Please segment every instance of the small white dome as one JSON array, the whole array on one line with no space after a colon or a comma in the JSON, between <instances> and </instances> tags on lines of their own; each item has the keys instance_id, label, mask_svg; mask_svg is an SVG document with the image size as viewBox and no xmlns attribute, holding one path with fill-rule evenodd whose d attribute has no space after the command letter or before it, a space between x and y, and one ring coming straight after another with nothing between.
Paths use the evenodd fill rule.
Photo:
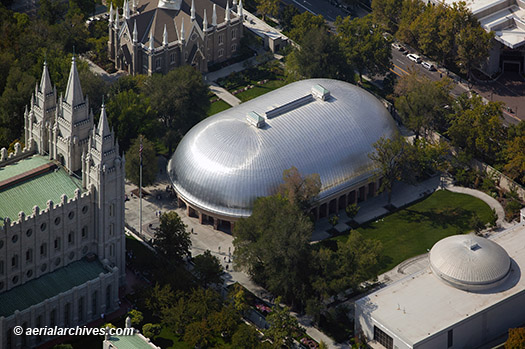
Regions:
<instances>
[{"instance_id":1,"label":"small white dome","mask_svg":"<svg viewBox=\"0 0 525 349\"><path fill-rule=\"evenodd\" d=\"M476 291L489 289L502 283L510 273L511 264L511 260L506 251L496 243L490 240L474 235L454 235L441 240L434 245L430 252L430 267L434 274L444 281L457 288L470 291Z\"/></svg>"}]
</instances>

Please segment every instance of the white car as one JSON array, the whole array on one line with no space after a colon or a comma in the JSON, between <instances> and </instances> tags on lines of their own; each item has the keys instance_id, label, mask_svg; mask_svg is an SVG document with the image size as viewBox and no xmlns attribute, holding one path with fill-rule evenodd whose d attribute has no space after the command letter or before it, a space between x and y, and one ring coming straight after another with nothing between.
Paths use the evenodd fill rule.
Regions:
<instances>
[{"instance_id":1,"label":"white car","mask_svg":"<svg viewBox=\"0 0 525 349\"><path fill-rule=\"evenodd\" d=\"M432 71L436 70L434 65L432 63L425 61L421 63L423 67L430 71Z\"/></svg>"},{"instance_id":2,"label":"white car","mask_svg":"<svg viewBox=\"0 0 525 349\"><path fill-rule=\"evenodd\" d=\"M413 61L420 64L421 60L420 56L411 53L407 55L408 58Z\"/></svg>"}]
</instances>

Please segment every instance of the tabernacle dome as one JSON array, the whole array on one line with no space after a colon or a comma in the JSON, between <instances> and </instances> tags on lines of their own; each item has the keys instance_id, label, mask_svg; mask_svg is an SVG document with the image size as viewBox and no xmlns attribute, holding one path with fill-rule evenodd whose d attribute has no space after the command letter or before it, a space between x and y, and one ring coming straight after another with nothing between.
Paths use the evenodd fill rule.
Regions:
<instances>
[{"instance_id":1,"label":"tabernacle dome","mask_svg":"<svg viewBox=\"0 0 525 349\"><path fill-rule=\"evenodd\" d=\"M495 287L505 281L511 270L511 259L505 250L496 243L485 238L474 235L455 235L443 239L436 243L432 248L429 255L431 269L433 273L447 283L457 288L470 291L480 291Z\"/></svg>"},{"instance_id":2,"label":"tabernacle dome","mask_svg":"<svg viewBox=\"0 0 525 349\"><path fill-rule=\"evenodd\" d=\"M254 200L258 197L272 195L283 180L283 170L296 166L302 176L319 173L322 185L321 192L317 200L318 216L324 216L351 203L375 195L378 184L375 166L368 156L374 150L373 145L381 136L390 137L397 131L395 123L383 104L367 91L346 82L328 79L309 79L293 83L205 119L191 129L181 141L168 164L168 174L181 204L186 204L189 215L196 211L200 219L225 220L231 222L250 215Z\"/></svg>"}]
</instances>

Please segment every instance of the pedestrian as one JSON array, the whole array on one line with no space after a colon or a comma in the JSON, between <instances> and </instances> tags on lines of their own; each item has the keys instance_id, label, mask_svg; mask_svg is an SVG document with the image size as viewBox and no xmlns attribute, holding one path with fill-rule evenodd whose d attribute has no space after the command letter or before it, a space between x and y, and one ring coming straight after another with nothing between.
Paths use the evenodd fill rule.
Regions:
<instances>
[{"instance_id":1,"label":"pedestrian","mask_svg":"<svg viewBox=\"0 0 525 349\"><path fill-rule=\"evenodd\" d=\"M219 245L218 248L218 253L220 254L221 247Z\"/></svg>"},{"instance_id":2,"label":"pedestrian","mask_svg":"<svg viewBox=\"0 0 525 349\"><path fill-rule=\"evenodd\" d=\"M227 263L226 268L227 271L229 267L229 266Z\"/></svg>"}]
</instances>

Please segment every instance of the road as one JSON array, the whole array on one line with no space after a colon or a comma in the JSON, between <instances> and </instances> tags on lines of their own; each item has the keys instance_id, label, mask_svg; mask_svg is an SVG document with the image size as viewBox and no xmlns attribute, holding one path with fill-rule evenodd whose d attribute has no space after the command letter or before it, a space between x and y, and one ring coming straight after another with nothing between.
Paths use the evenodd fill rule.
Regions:
<instances>
[{"instance_id":1,"label":"road","mask_svg":"<svg viewBox=\"0 0 525 349\"><path fill-rule=\"evenodd\" d=\"M393 48L392 51L392 58L393 68L390 70L400 77L414 71L432 80L438 80L447 74L447 70L444 68L439 68L439 70L431 71L427 70L420 64L418 64L408 59L405 54ZM460 78L455 75L450 75L450 77L454 79L455 83L451 93L455 98L462 94L470 91L467 82L460 80ZM516 115L505 110L503 110L503 117L506 124L518 124L521 120ZM477 86L473 89L487 99L493 98L493 94L489 92L485 93L481 92ZM510 91L508 94L516 94L509 89L498 82L494 83L501 85L500 88L505 88ZM412 52L418 54L414 51L408 51L404 53ZM430 62L436 66L438 65L433 62ZM424 60L426 58L420 57Z\"/></svg>"},{"instance_id":2,"label":"road","mask_svg":"<svg viewBox=\"0 0 525 349\"><path fill-rule=\"evenodd\" d=\"M350 11L340 6L336 0L283 0L284 3L294 5L302 13L308 11L315 15L321 14L328 21L331 27L338 16L344 17L348 16L352 12L356 15L361 17L367 14L363 9L359 8L355 10Z\"/></svg>"}]
</instances>

